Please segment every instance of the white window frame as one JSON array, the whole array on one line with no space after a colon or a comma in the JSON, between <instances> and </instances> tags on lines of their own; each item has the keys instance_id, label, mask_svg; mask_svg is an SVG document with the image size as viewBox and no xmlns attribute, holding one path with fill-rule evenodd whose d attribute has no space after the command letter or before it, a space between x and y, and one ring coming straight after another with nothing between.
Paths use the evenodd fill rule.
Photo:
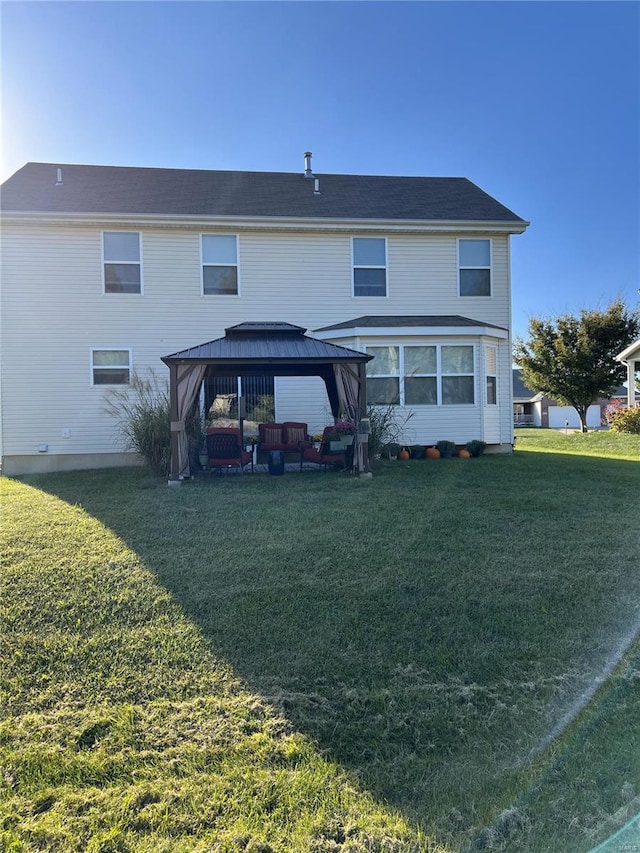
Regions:
<instances>
[{"instance_id":1,"label":"white window frame","mask_svg":"<svg viewBox=\"0 0 640 853\"><path fill-rule=\"evenodd\" d=\"M403 346L397 343L376 343L366 347L365 351L368 352L374 349L387 348L398 348L398 373L377 373L365 378L378 379L388 379L390 378L398 380L398 403L376 403L371 405L394 405L403 406L404 391L403 386L403 378L402 374L404 361Z\"/></svg>"},{"instance_id":2,"label":"white window frame","mask_svg":"<svg viewBox=\"0 0 640 853\"><path fill-rule=\"evenodd\" d=\"M235 233L219 232L202 232L200 235L200 264L201 296L208 298L238 298L241 294L240 253L240 245L239 234ZM204 237L234 237L236 246L236 278L237 288L236 293L205 293L204 286L204 267L226 267L233 266L233 264L204 262Z\"/></svg>"},{"instance_id":3,"label":"white window frame","mask_svg":"<svg viewBox=\"0 0 640 853\"><path fill-rule=\"evenodd\" d=\"M390 290L389 281L388 246L388 241L386 237L373 236L369 235L358 235L351 237L351 271L352 293L352 298L364 299L368 298L375 299L388 299ZM385 273L385 295L368 295L358 294L354 291L356 286L355 279L355 269L384 269ZM355 264L354 241L358 239L370 239L383 241L384 247L384 266L376 265Z\"/></svg>"},{"instance_id":4,"label":"white window frame","mask_svg":"<svg viewBox=\"0 0 640 853\"><path fill-rule=\"evenodd\" d=\"M414 343L401 345L401 350L400 361L402 370L401 381L401 397L404 405L431 407L441 405L440 360L440 350L437 344L431 342L429 343ZM416 373L408 374L405 367L405 349L415 348L418 347L434 347L436 356L436 373ZM436 403L412 403L406 404L405 382L407 378L435 378L436 382Z\"/></svg>"},{"instance_id":5,"label":"white window frame","mask_svg":"<svg viewBox=\"0 0 640 853\"><path fill-rule=\"evenodd\" d=\"M431 409L435 407L478 406L478 396L476 392L478 363L478 353L476 344L464 342L436 342L432 341L421 343L400 343L396 341L391 343L378 343L365 345L364 351L368 353L373 349L380 347L393 346L399 348L399 400L399 404L372 403L372 405L382 406L387 405L397 405L402 408L407 407L427 408ZM405 347L415 347L417 346L434 346L436 350L437 369L436 380L437 404L406 404L405 385ZM442 378L451 376L470 376L473 380L473 401L466 403L443 403ZM444 373L442 369L442 348L455 346L460 347L468 347L472 348L473 364L473 373ZM396 378L396 374L377 374L367 378ZM411 374L410 376L433 376L435 374Z\"/></svg>"},{"instance_id":6,"label":"white window frame","mask_svg":"<svg viewBox=\"0 0 640 853\"><path fill-rule=\"evenodd\" d=\"M493 243L491 238L483 237L459 237L456 244L457 259L458 297L464 299L487 299L493 297ZM470 295L462 294L461 289L461 270L489 270L489 294L483 295ZM460 261L460 243L463 241L481 241L489 243L489 265L462 265Z\"/></svg>"},{"instance_id":7,"label":"white window frame","mask_svg":"<svg viewBox=\"0 0 640 853\"><path fill-rule=\"evenodd\" d=\"M130 386L133 370L133 365L132 348L120 346L100 346L98 347L92 347L90 351L90 383L92 387L102 388ZM96 383L94 380L94 370L100 370L113 369L114 365L104 366L94 366L94 354L97 352L114 352L112 351L123 352L127 352L129 358L127 368L129 372L129 381L126 383L118 383L114 384L104 383ZM125 365L115 367L125 368Z\"/></svg>"},{"instance_id":8,"label":"white window frame","mask_svg":"<svg viewBox=\"0 0 640 853\"><path fill-rule=\"evenodd\" d=\"M485 380L484 384L485 404L486 406L498 405L498 346L487 344L489 345L485 345ZM489 399L489 395L488 391L490 378L494 378L495 388L495 399L492 403ZM493 351L495 360L495 372L489 371L487 355L489 351Z\"/></svg>"},{"instance_id":9,"label":"white window frame","mask_svg":"<svg viewBox=\"0 0 640 853\"><path fill-rule=\"evenodd\" d=\"M143 239L142 232L138 231L104 229L101 233L102 282L102 294L110 297L115 296L132 297L144 295L143 247ZM138 265L140 272L140 291L132 293L126 293L115 291L108 291L106 288L106 272L105 268L107 263L116 264ZM138 238L139 254L139 261L125 261L105 258L105 234L137 234Z\"/></svg>"}]
</instances>

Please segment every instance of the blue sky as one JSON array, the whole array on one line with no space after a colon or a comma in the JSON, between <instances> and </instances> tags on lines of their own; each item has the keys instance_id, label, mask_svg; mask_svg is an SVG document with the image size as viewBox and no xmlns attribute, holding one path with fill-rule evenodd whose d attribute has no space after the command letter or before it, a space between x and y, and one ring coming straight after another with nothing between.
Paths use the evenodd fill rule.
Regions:
<instances>
[{"instance_id":1,"label":"blue sky","mask_svg":"<svg viewBox=\"0 0 640 853\"><path fill-rule=\"evenodd\" d=\"M532 224L526 234L512 238L513 317L515 333L526 334L528 317L605 306L618 294L635 309L640 285L640 4L633 2L311 2L10 2L2 3L2 180L29 161L225 169L299 171L304 150L313 150L315 172L466 176Z\"/></svg>"}]
</instances>

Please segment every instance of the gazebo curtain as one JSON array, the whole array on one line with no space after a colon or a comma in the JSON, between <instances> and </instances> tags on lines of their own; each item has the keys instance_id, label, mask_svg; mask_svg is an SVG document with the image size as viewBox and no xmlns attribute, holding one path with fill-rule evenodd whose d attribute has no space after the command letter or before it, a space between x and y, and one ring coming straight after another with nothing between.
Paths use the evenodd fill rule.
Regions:
<instances>
[{"instance_id":1,"label":"gazebo curtain","mask_svg":"<svg viewBox=\"0 0 640 853\"><path fill-rule=\"evenodd\" d=\"M178 476L182 478L190 477L188 437L186 431L186 419L194 403L205 375L207 368L206 364L198 363L196 364L178 364L177 369L177 379L175 388L178 420L171 422L171 431L177 434Z\"/></svg>"},{"instance_id":2,"label":"gazebo curtain","mask_svg":"<svg viewBox=\"0 0 640 853\"><path fill-rule=\"evenodd\" d=\"M357 370L348 364L340 363L335 363L333 367L336 383L339 402L340 413L345 417L357 424L365 413L361 411L361 385Z\"/></svg>"}]
</instances>

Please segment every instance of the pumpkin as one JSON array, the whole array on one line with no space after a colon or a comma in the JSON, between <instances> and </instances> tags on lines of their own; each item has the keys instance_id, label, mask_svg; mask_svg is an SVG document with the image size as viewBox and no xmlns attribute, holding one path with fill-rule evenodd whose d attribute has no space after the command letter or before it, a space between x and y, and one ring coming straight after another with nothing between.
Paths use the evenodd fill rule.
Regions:
<instances>
[{"instance_id":1,"label":"pumpkin","mask_svg":"<svg viewBox=\"0 0 640 853\"><path fill-rule=\"evenodd\" d=\"M465 448L463 448L459 450L457 454L459 458L470 458L471 456L470 452Z\"/></svg>"},{"instance_id":2,"label":"pumpkin","mask_svg":"<svg viewBox=\"0 0 640 853\"><path fill-rule=\"evenodd\" d=\"M426 458L433 459L439 459L441 455L439 450L435 447L428 447L425 452Z\"/></svg>"},{"instance_id":3,"label":"pumpkin","mask_svg":"<svg viewBox=\"0 0 640 853\"><path fill-rule=\"evenodd\" d=\"M407 460L410 458L410 454L404 447L398 454L398 460Z\"/></svg>"}]
</instances>

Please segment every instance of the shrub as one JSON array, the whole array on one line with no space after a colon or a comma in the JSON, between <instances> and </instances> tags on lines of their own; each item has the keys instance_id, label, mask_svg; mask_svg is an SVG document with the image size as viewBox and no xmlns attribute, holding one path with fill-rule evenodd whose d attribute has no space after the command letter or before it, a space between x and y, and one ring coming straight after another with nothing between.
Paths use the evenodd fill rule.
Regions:
<instances>
[{"instance_id":1,"label":"shrub","mask_svg":"<svg viewBox=\"0 0 640 853\"><path fill-rule=\"evenodd\" d=\"M452 454L455 449L455 443L447 440L441 440L436 443L437 448L441 454L446 453Z\"/></svg>"},{"instance_id":2,"label":"shrub","mask_svg":"<svg viewBox=\"0 0 640 853\"><path fill-rule=\"evenodd\" d=\"M640 408L628 408L620 410L614 413L610 422L611 430L617 432L635 434L640 434Z\"/></svg>"},{"instance_id":3,"label":"shrub","mask_svg":"<svg viewBox=\"0 0 640 853\"><path fill-rule=\"evenodd\" d=\"M487 445L484 441L480 440L472 440L467 442L465 446L467 450L468 450L472 457L477 457L481 455L486 449Z\"/></svg>"},{"instance_id":4,"label":"shrub","mask_svg":"<svg viewBox=\"0 0 640 853\"><path fill-rule=\"evenodd\" d=\"M138 453L155 473L165 475L169 473L171 454L170 406L167 383L159 380L153 370L149 369L145 378L133 371L130 385L125 388L109 389L106 393L104 403L105 412L115 418L125 447ZM203 442L204 431L197 401L186 422L187 434L189 438L190 456L198 452Z\"/></svg>"}]
</instances>

